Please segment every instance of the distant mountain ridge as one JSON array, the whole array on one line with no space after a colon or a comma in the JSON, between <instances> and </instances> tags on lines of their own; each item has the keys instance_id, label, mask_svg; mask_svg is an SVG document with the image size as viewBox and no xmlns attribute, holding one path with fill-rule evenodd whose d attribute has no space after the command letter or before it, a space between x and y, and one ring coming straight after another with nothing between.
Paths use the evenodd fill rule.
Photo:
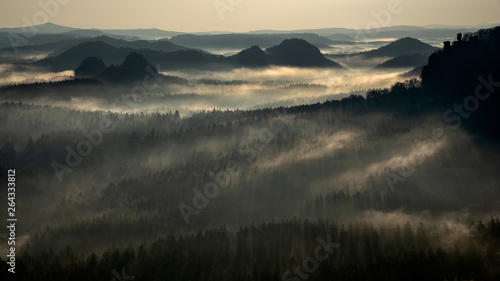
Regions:
<instances>
[{"instance_id":1,"label":"distant mountain ridge","mask_svg":"<svg viewBox=\"0 0 500 281\"><path fill-rule=\"evenodd\" d=\"M112 38L108 36L100 36L93 39L95 41L100 41L119 48L123 47L127 48L138 49L148 49L158 51L170 52L174 51L183 50L189 50L189 48L175 44L169 41L163 40L141 40L129 41L118 39Z\"/></svg>"},{"instance_id":2,"label":"distant mountain ridge","mask_svg":"<svg viewBox=\"0 0 500 281\"><path fill-rule=\"evenodd\" d=\"M429 54L425 54L415 53L417 54L406 55L402 55L389 60L382 63L377 66L376 69L399 68L403 68L414 67L412 68L426 64L429 56Z\"/></svg>"},{"instance_id":3,"label":"distant mountain ridge","mask_svg":"<svg viewBox=\"0 0 500 281\"><path fill-rule=\"evenodd\" d=\"M168 38L177 35L184 34L183 32L167 31L156 29L83 29L63 26L50 23L26 27L0 28L0 48L13 48L12 40L14 43L15 47L53 43L64 40L91 38L102 36L106 36L124 39L149 39Z\"/></svg>"},{"instance_id":4,"label":"distant mountain ridge","mask_svg":"<svg viewBox=\"0 0 500 281\"><path fill-rule=\"evenodd\" d=\"M369 51L360 53L358 54L367 57L396 57L406 55L417 54L430 54L439 49L434 47L419 40L414 38L406 37L395 41L387 45L374 50Z\"/></svg>"},{"instance_id":5,"label":"distant mountain ridge","mask_svg":"<svg viewBox=\"0 0 500 281\"><path fill-rule=\"evenodd\" d=\"M229 57L230 60L239 65L250 67L260 67L270 65L275 65L301 67L328 67L344 69L344 67L337 63L326 58L317 47L304 40L296 38L287 39L276 46L268 48L264 51L258 46L253 46L244 50L233 56Z\"/></svg>"},{"instance_id":6,"label":"distant mountain ridge","mask_svg":"<svg viewBox=\"0 0 500 281\"><path fill-rule=\"evenodd\" d=\"M479 28L492 27L499 24L482 23L476 26L454 26L432 25L422 27L418 26L395 26L367 29L360 33L360 30L345 28L329 28L286 30L260 30L238 33L225 31L211 32L194 32L190 33L175 31L168 31L154 28L144 29L85 29L63 26L50 23L27 27L0 28L0 48L9 47L10 43L7 34L12 33L18 34L31 33L35 30L38 38L31 38L29 41L20 45L27 45L54 42L58 40L68 39L82 37L94 37L104 35L125 38L150 39L169 38L184 34L204 36L234 37L234 33L246 40L253 38L253 42L247 42L242 48L254 45L258 45L262 47L269 47L278 44L283 40L293 37L304 39L314 44L329 44L323 40L342 41L349 41L353 42L359 39L394 38L399 38L407 36L423 39L424 38L452 38L459 32L473 32ZM265 37L271 35L277 38L274 42L269 42L269 46L263 41L256 41L255 36L265 39ZM323 38L320 41L316 40L312 40L312 37L303 37L299 34L308 34ZM180 44L190 47L199 48L204 45L214 44L205 42L206 43L196 45ZM174 39L173 43L179 43L181 37ZM294 36L285 36L292 34ZM199 41L204 38L198 38ZM232 44L237 44L236 41Z\"/></svg>"},{"instance_id":7,"label":"distant mountain ridge","mask_svg":"<svg viewBox=\"0 0 500 281\"><path fill-rule=\"evenodd\" d=\"M295 66L306 67L327 67L344 68L339 64L326 58L317 47L304 40L296 38L284 40L280 45L265 49L268 56L268 60L270 64Z\"/></svg>"},{"instance_id":8,"label":"distant mountain ridge","mask_svg":"<svg viewBox=\"0 0 500 281\"><path fill-rule=\"evenodd\" d=\"M325 46L336 43L331 39L311 33L267 34L230 33L232 34L203 35L187 34L172 37L169 41L179 45L195 48L232 48L239 49L257 45L263 48L271 47L280 44L284 39L296 38L305 40L314 45Z\"/></svg>"},{"instance_id":9,"label":"distant mountain ridge","mask_svg":"<svg viewBox=\"0 0 500 281\"><path fill-rule=\"evenodd\" d=\"M236 62L242 65L247 66L264 66L268 64L268 60L266 52L256 45L253 46L244 50L233 56L232 57Z\"/></svg>"},{"instance_id":10,"label":"distant mountain ridge","mask_svg":"<svg viewBox=\"0 0 500 281\"><path fill-rule=\"evenodd\" d=\"M368 51L358 53L344 54L340 53L334 54L328 54L327 57L334 59L339 57L354 56L361 56L366 59L377 58L392 58L392 59L403 56L413 56L416 54L428 55L440 49L439 48L432 46L417 39L408 37L405 37L392 42L384 46ZM402 60L405 58L401 58L397 60Z\"/></svg>"},{"instance_id":11,"label":"distant mountain ridge","mask_svg":"<svg viewBox=\"0 0 500 281\"><path fill-rule=\"evenodd\" d=\"M101 41L88 41L80 44L65 51L59 55L52 57L48 57L37 62L38 65L51 67L62 70L75 69L86 57L98 57L102 59L105 64L116 64L121 63L126 56L134 51L132 48L118 48L105 43Z\"/></svg>"},{"instance_id":12,"label":"distant mountain ridge","mask_svg":"<svg viewBox=\"0 0 500 281\"><path fill-rule=\"evenodd\" d=\"M97 57L89 57L84 59L81 63L75 70L75 78L94 78L101 74L106 68L106 66L102 59L101 59Z\"/></svg>"},{"instance_id":13,"label":"distant mountain ridge","mask_svg":"<svg viewBox=\"0 0 500 281\"><path fill-rule=\"evenodd\" d=\"M145 77L153 75L158 75L158 70L140 54L136 52L131 52L125 59L121 65L112 65L102 71L97 77L101 78L107 81L118 83L137 81L141 80Z\"/></svg>"},{"instance_id":14,"label":"distant mountain ridge","mask_svg":"<svg viewBox=\"0 0 500 281\"><path fill-rule=\"evenodd\" d=\"M148 49L168 52L182 50L188 50L189 48L177 45L168 41L160 40L139 40L129 41L110 37L106 35L104 36L100 36L93 38L85 38L69 39L51 43L42 44L31 46L21 46L17 48L17 52L12 48L8 48L0 49L0 55L11 56L17 54L33 54L53 51L56 50L55 55L61 54L64 50L85 42L99 41L118 48L124 47L134 49Z\"/></svg>"},{"instance_id":15,"label":"distant mountain ridge","mask_svg":"<svg viewBox=\"0 0 500 281\"><path fill-rule=\"evenodd\" d=\"M85 58L92 57L98 57L102 59L104 63L108 65L121 63L130 53L136 52L152 63L161 65L161 69L200 68L231 68L247 66L248 67L262 67L272 65L283 65L301 67L324 67L343 68L342 66L328 59L321 53L319 49L306 41L301 39L289 39L283 41L280 45L267 49L264 51L257 46L254 46L239 53L233 56L227 57L212 54L199 50L179 50L171 52L166 52L148 49L137 49L122 47L118 48L101 41L97 41L85 42L71 48L56 56L46 58L35 63L36 64L58 70L75 69Z\"/></svg>"},{"instance_id":16,"label":"distant mountain ridge","mask_svg":"<svg viewBox=\"0 0 500 281\"><path fill-rule=\"evenodd\" d=\"M24 33L51 34L70 33L79 34L90 33L88 34L94 33L98 35L112 35L133 37L144 38L153 37L162 38L169 37L181 34L184 34L184 32L167 31L153 28L149 29L86 29L63 26L48 22L43 24L27 27L0 28L0 32L6 32L23 34Z\"/></svg>"},{"instance_id":17,"label":"distant mountain ridge","mask_svg":"<svg viewBox=\"0 0 500 281\"><path fill-rule=\"evenodd\" d=\"M55 34L68 32L76 30L80 30L78 28L74 28L65 26L58 25L48 22L43 24L25 27L0 28L0 32L21 33L30 33L51 34Z\"/></svg>"}]
</instances>

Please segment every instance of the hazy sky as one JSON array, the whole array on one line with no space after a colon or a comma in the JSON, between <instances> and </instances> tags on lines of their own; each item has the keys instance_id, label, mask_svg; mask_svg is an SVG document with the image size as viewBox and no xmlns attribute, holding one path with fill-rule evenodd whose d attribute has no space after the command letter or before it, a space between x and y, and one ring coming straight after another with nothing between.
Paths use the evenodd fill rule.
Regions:
<instances>
[{"instance_id":1,"label":"hazy sky","mask_svg":"<svg viewBox=\"0 0 500 281\"><path fill-rule=\"evenodd\" d=\"M402 9L401 13L391 13L390 19L383 18L384 26L401 25L421 25L436 24L459 25L473 25L485 22L496 23L500 21L500 0L141 0L0 0L0 26L5 27L24 26L23 16L31 22L44 22L43 10L38 3L61 3L55 13L45 13L49 21L61 25L84 28L158 28L167 30L191 32L196 31L246 31L262 29L300 29L333 27L364 28L366 24L375 19L374 15L382 11L398 11ZM401 7L389 10L388 6L392 2L399 2Z\"/></svg>"}]
</instances>

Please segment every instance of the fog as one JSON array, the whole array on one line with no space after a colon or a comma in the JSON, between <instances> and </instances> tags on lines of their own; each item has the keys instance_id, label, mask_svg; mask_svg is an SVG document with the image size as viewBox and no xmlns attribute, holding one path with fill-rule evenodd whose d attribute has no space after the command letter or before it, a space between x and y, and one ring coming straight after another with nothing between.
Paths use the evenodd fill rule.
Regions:
<instances>
[{"instance_id":1,"label":"fog","mask_svg":"<svg viewBox=\"0 0 500 281\"><path fill-rule=\"evenodd\" d=\"M191 71L163 72L162 74L176 76L187 79L187 85L174 85L167 83L161 83L157 89L134 92L134 86L102 87L79 87L71 89L70 95L63 89L49 95L37 92L17 94L15 90L0 96L0 100L7 101L13 100L38 104L50 104L68 107L78 110L100 110L125 113L149 113L174 111L178 110L182 116L188 116L201 111L209 111L214 109L227 110L241 110L283 106L293 106L303 104L311 104L328 100L345 98L351 94L365 95L368 90L389 87L397 82L401 82L406 79L400 76L401 72L392 72L342 71L326 69L305 69L290 67L271 67L262 69L253 69L241 68L230 71ZM58 73L20 72L13 72L9 71L10 75L1 79L5 83L15 83L32 79L56 81L65 78L65 75L73 75L70 71Z\"/></svg>"},{"instance_id":2,"label":"fog","mask_svg":"<svg viewBox=\"0 0 500 281\"><path fill-rule=\"evenodd\" d=\"M471 165L466 148L471 143L466 133L449 131L444 138L434 142L428 140L432 135L431 129L442 124L438 116L406 122L402 121L396 125L405 129L398 133L378 133L390 118L384 114L350 118L349 122L336 112L322 112L309 116L290 114L265 118L255 123L245 112L235 113L219 111L192 115L176 120L159 122L154 115L111 116L117 129L110 135L104 134L103 144L94 148L92 154L70 173L64 173L64 182L60 182L51 168L31 179L19 179L26 189L19 191L30 208L22 208L24 220L21 230L24 235L50 224L54 226L106 215L121 221L115 212L135 214L135 223L142 224L154 209L175 234L195 228L221 224L232 226L275 219L285 219L291 216L308 217L326 213L321 209L313 209L309 215L305 210L306 203L321 195L327 197L333 192L345 192L352 195L365 192L381 191L388 197L415 192L426 194L439 201L446 197L448 204L432 209L427 209L423 198L417 197L408 205L399 205L393 210L381 210L374 206L365 209L348 200L323 207L330 210L326 216L340 223L369 222L380 227L422 222L449 242L467 237L469 233L466 227L471 220L499 214L493 211L498 205L493 196L491 203L480 206L473 203L486 186L477 185L474 194L456 186L469 185L464 179L481 177L483 183L500 181L496 173L473 169L463 170L458 178L446 176L465 164ZM19 154L34 158L31 162L44 166L55 161L65 163L65 145L72 145L85 137L80 133L81 129L90 130L97 127L96 122L108 115L98 117L87 111L77 112L72 109L52 109L25 105L21 107L6 107L3 113L12 116L4 124L7 131L15 125ZM212 181L208 174L222 172L229 161L236 161L239 165L238 173L230 177L230 183L199 216L192 216L191 225L185 225L176 206L181 203L191 204L193 187L202 190L204 185ZM285 118L286 129L282 131L268 144L260 142L255 147L255 159L247 162L248 154L239 152L242 143L251 144L250 139L269 126L274 118ZM416 159L421 159L414 172L406 175L403 182L390 192L383 174L387 168L396 172ZM38 152L45 146L53 156L43 160L23 154L29 135L35 139ZM69 135L50 147L41 136L59 131ZM491 165L497 161L498 156L484 152L479 156L483 164ZM49 126L39 126L35 135L28 129L35 120L40 124L54 124ZM178 134L179 128L198 128L197 132ZM137 233L137 242L154 237ZM72 124L79 124L64 130L59 124ZM227 127L227 122L239 123L244 126ZM137 144L130 138L133 132L139 136ZM463 215L471 208L475 209L474 215ZM451 158L451 167L441 162ZM161 229L166 226L160 224L155 227ZM78 247L78 240L70 242ZM151 137L151 129L157 133Z\"/></svg>"},{"instance_id":3,"label":"fog","mask_svg":"<svg viewBox=\"0 0 500 281\"><path fill-rule=\"evenodd\" d=\"M22 87L5 87L0 90L0 150L4 167L17 164L20 205L18 213L24 222L18 227L19 247L27 254L64 251L68 245L81 256L104 253L111 247L124 248L150 244L169 235L180 237L224 227L236 242L242 227L262 227L267 224L293 225L297 220L320 225L326 220L336 225L333 229L347 229L353 240L341 247L354 247L369 230L380 236L380 246L392 245L391 235L405 237L405 248L394 242L399 252L418 247L421 253L441 250L448 253L460 245L480 254L486 247L479 243L473 222L500 216L498 163L500 155L496 149L480 143L475 135L464 129L453 129L444 121L441 113L432 111L411 115L378 108L367 110L371 100L363 98L369 90L388 88L407 79L400 75L409 69L374 71L373 67L388 58L367 59L360 56L338 56L334 58L349 70L285 67L251 68L211 71L162 71L164 81L148 91L137 84L47 84ZM0 65L0 84L58 81L74 77L73 71L53 72L27 65L5 65ZM286 261L295 250L304 255L303 247L294 245L291 249L284 249ZM7 254L7 246L2 244L0 254ZM168 80L167 75L186 79ZM298 230L308 235L315 231ZM301 238L300 245L310 243ZM436 129L443 133L436 138Z\"/></svg>"},{"instance_id":4,"label":"fog","mask_svg":"<svg viewBox=\"0 0 500 281\"><path fill-rule=\"evenodd\" d=\"M69 78L74 76L74 71L48 72L44 69L35 67L30 65L8 64L0 64L0 86L4 85L13 84L29 83L45 81L61 81Z\"/></svg>"}]
</instances>

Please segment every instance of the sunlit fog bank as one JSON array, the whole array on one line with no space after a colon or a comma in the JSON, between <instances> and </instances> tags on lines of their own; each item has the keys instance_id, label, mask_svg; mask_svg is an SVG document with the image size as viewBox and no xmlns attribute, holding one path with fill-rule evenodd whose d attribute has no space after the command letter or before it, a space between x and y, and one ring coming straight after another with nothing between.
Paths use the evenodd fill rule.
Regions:
<instances>
[{"instance_id":1,"label":"sunlit fog bank","mask_svg":"<svg viewBox=\"0 0 500 281\"><path fill-rule=\"evenodd\" d=\"M200 64L176 64L166 56L163 60L127 50L122 65L113 64L122 57L107 61L78 50L60 58L39 63L17 58L0 65L0 171L16 189L18 263L30 267L34 277L21 280L63 280L53 273L80 267L79 277L99 281L102 276L85 275L92 267L104 272L126 267L139 280L280 280L308 279L286 277L297 261L308 260L320 236L339 249L321 251L331 254L309 280L444 280L451 276L461 276L459 280L499 280L500 206L500 149L494 120L500 119L498 97L492 94L497 84L498 46L487 48L473 39L470 58L464 55L468 43L459 36L456 43L440 50L407 36L377 50L361 53L396 39L339 44L325 56L304 42L287 42L266 54L256 48L225 60L200 59ZM289 43L306 46L305 51L287 52ZM10 191L0 194L2 201L14 203ZM117 53L118 48L90 43L92 48L105 48ZM1 243L0 252L4 257L13 251ZM135 258L127 265L109 262ZM293 61L303 53L307 64ZM238 50L219 49L225 56ZM165 273L155 275L156 268L166 268ZM477 73L479 62L484 61L485 68ZM256 56L264 62L253 67ZM66 59L74 55L78 56L68 65ZM179 53L191 58L191 51ZM323 54L330 48L323 43Z\"/></svg>"},{"instance_id":2,"label":"sunlit fog bank","mask_svg":"<svg viewBox=\"0 0 500 281\"><path fill-rule=\"evenodd\" d=\"M320 84L336 89L331 93L343 93L374 88L388 87L397 81L402 81L397 77L399 73L374 74L357 71L346 71L321 68L306 68L284 67L270 67L263 69L256 69L240 68L230 71L222 71L178 72L169 72L164 74L174 75L187 78L191 80L206 79L211 79L229 81L233 80L246 81L262 84L284 85L305 83L310 84Z\"/></svg>"},{"instance_id":3,"label":"sunlit fog bank","mask_svg":"<svg viewBox=\"0 0 500 281\"><path fill-rule=\"evenodd\" d=\"M37 104L50 104L69 107L81 110L100 110L125 113L146 113L174 111L178 110L182 116L187 116L200 111L218 109L222 110L251 109L308 104L343 98L351 94L365 95L368 90L372 89L387 88L397 82L401 82L406 79L400 76L401 72L378 72L344 71L316 68L274 67L260 69L240 68L228 71L175 71L163 72L164 75L177 76L187 80L187 85L178 84L160 83L156 89L136 91L135 86L89 87L69 91L62 89L56 94L50 96L34 91L20 95L1 96L4 101L15 100ZM15 72L8 70L2 81L13 83L30 78L35 79L58 79L64 75L73 75L72 70L59 73Z\"/></svg>"},{"instance_id":4,"label":"sunlit fog bank","mask_svg":"<svg viewBox=\"0 0 500 281\"><path fill-rule=\"evenodd\" d=\"M61 81L70 78L74 76L74 71L70 70L59 72L54 72L48 71L44 69L25 64L0 64L0 86L5 85L13 84L30 83L40 82L55 81Z\"/></svg>"},{"instance_id":5,"label":"sunlit fog bank","mask_svg":"<svg viewBox=\"0 0 500 281\"><path fill-rule=\"evenodd\" d=\"M204 72L170 72L165 74L186 77L190 87L185 87L172 94L179 94L176 106L181 108L187 107L210 110L214 108L221 109L253 109L274 106L290 106L320 102L333 99L340 99L352 93L364 95L369 89L387 88L397 82L404 81L399 72L386 72L370 73L358 71L351 71L347 72L327 69L310 69L287 67L271 67L264 69L253 69L241 68L230 71ZM191 97L189 103L183 102L181 97L186 94L197 95L197 99Z\"/></svg>"}]
</instances>

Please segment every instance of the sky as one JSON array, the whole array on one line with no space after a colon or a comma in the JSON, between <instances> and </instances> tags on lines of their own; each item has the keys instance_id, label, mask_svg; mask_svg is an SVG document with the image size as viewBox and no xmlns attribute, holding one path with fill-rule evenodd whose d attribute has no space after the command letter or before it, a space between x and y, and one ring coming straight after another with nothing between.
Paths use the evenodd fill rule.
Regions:
<instances>
[{"instance_id":1,"label":"sky","mask_svg":"<svg viewBox=\"0 0 500 281\"><path fill-rule=\"evenodd\" d=\"M29 23L43 23L48 21L60 25L81 28L120 29L143 28L157 28L165 30L188 32L213 31L237 31L241 32L266 29L290 30L338 27L351 28L363 28L378 22L383 26L406 25L424 26L432 24L455 25L475 25L486 22L491 23L500 22L500 0L141 0L0 0L0 27L14 27L25 26Z\"/></svg>"}]
</instances>

